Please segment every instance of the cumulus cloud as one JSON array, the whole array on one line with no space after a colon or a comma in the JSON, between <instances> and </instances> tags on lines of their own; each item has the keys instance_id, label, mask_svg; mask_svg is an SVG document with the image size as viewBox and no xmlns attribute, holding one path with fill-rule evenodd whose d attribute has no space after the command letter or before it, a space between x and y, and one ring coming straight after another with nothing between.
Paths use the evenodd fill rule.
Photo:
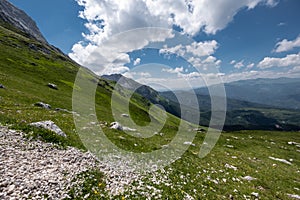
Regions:
<instances>
[{"instance_id":1,"label":"cumulus cloud","mask_svg":"<svg viewBox=\"0 0 300 200\"><path fill-rule=\"evenodd\" d=\"M141 58L137 58L136 61L135 59L133 65L135 66L140 64L141 60Z\"/></svg>"},{"instance_id":2,"label":"cumulus cloud","mask_svg":"<svg viewBox=\"0 0 300 200\"><path fill-rule=\"evenodd\" d=\"M153 76L148 72L141 72L129 71L123 74L123 75L128 78L135 79L135 80L138 79L149 78Z\"/></svg>"},{"instance_id":3,"label":"cumulus cloud","mask_svg":"<svg viewBox=\"0 0 300 200\"><path fill-rule=\"evenodd\" d=\"M234 68L239 69L243 68L245 65L244 64L244 60L243 60L239 62L237 62L234 66Z\"/></svg>"},{"instance_id":4,"label":"cumulus cloud","mask_svg":"<svg viewBox=\"0 0 300 200\"><path fill-rule=\"evenodd\" d=\"M214 40L210 41L198 42L194 42L190 45L186 46L186 49L187 53L191 53L195 56L199 56L200 57L205 56L209 56L215 53L215 52L218 47L218 43Z\"/></svg>"},{"instance_id":5,"label":"cumulus cloud","mask_svg":"<svg viewBox=\"0 0 300 200\"><path fill-rule=\"evenodd\" d=\"M109 40L111 40L111 36L125 32L129 30L147 27L154 27L171 28L175 25L181 27L184 33L194 36L201 30L209 34L214 34L218 31L224 29L233 19L236 14L243 8L252 9L259 5L263 5L272 7L276 5L277 1L273 0L228 0L224 1L220 0L215 1L207 0L179 0L175 1L171 0L128 0L124 1L114 0L76 0L79 5L84 8L79 14L80 17L87 21L85 25L88 31L88 34L83 34L84 40L74 45L70 57L81 64L95 70L100 74L108 70L108 66L114 62L117 58L122 57L117 64L119 68L124 67L128 59L123 54L145 46L150 42L163 41L167 38L171 37L170 33L164 34L150 32L137 34L133 37L129 38L119 38L119 40L115 40L111 47L106 46L103 49L103 44ZM191 44L191 48L187 48L188 51L196 55L205 55L209 56L217 48L215 40L211 43L204 44L198 43ZM208 48L203 48L206 44ZM96 69L99 65L101 69Z\"/></svg>"},{"instance_id":6,"label":"cumulus cloud","mask_svg":"<svg viewBox=\"0 0 300 200\"><path fill-rule=\"evenodd\" d=\"M232 65L234 65L236 62L236 60L233 60L229 63Z\"/></svg>"},{"instance_id":7,"label":"cumulus cloud","mask_svg":"<svg viewBox=\"0 0 300 200\"><path fill-rule=\"evenodd\" d=\"M177 68L172 69L174 68L164 68L163 67L162 72L166 72L174 74L182 73L184 71L183 67L175 67Z\"/></svg>"},{"instance_id":8,"label":"cumulus cloud","mask_svg":"<svg viewBox=\"0 0 300 200\"><path fill-rule=\"evenodd\" d=\"M300 66L295 66L297 67L293 67L293 68L289 70L289 73L296 73L300 74Z\"/></svg>"},{"instance_id":9,"label":"cumulus cloud","mask_svg":"<svg viewBox=\"0 0 300 200\"><path fill-rule=\"evenodd\" d=\"M95 44L91 42L87 45L82 42L75 44L72 49L73 52L69 54L70 57L82 65L88 67L95 72L99 74L106 74L110 71L109 67L115 67L124 68L124 64L130 63L130 58L128 53L138 49L141 49L146 46L151 42L163 42L167 38L171 38L174 36L171 30L165 29L153 29L150 28L146 29L139 29L121 34L113 36L108 40L103 41L101 44Z\"/></svg>"},{"instance_id":10,"label":"cumulus cloud","mask_svg":"<svg viewBox=\"0 0 300 200\"><path fill-rule=\"evenodd\" d=\"M277 43L275 47L274 51L278 53L280 52L284 52L292 50L295 48L300 47L300 35L294 40L290 41L286 39L283 40Z\"/></svg>"},{"instance_id":11,"label":"cumulus cloud","mask_svg":"<svg viewBox=\"0 0 300 200\"><path fill-rule=\"evenodd\" d=\"M210 40L212 41L194 42L192 44L186 45L179 44L179 45L172 47L164 46L159 52L162 54L176 54L180 56L185 56L188 54L199 57L209 56L213 54L214 54L218 47L218 42L214 40Z\"/></svg>"},{"instance_id":12,"label":"cumulus cloud","mask_svg":"<svg viewBox=\"0 0 300 200\"><path fill-rule=\"evenodd\" d=\"M247 69L251 69L256 65L254 63L251 63L247 65L246 67Z\"/></svg>"},{"instance_id":13,"label":"cumulus cloud","mask_svg":"<svg viewBox=\"0 0 300 200\"><path fill-rule=\"evenodd\" d=\"M296 66L300 65L300 52L297 54L291 54L284 56L286 57L280 58L265 57L257 66L258 67L262 69L265 69L275 67L289 67Z\"/></svg>"},{"instance_id":14,"label":"cumulus cloud","mask_svg":"<svg viewBox=\"0 0 300 200\"><path fill-rule=\"evenodd\" d=\"M175 54L183 57L184 58L195 67L198 69L202 69L206 70L211 67L219 67L221 63L221 60L218 60L216 57L212 56L216 51L219 45L218 44L215 40L210 40L212 41L194 42L188 45L183 45L181 44L173 47L169 47L166 45L158 52L161 54Z\"/></svg>"},{"instance_id":15,"label":"cumulus cloud","mask_svg":"<svg viewBox=\"0 0 300 200\"><path fill-rule=\"evenodd\" d=\"M277 26L285 26L287 24L283 22L280 22L280 24L279 22Z\"/></svg>"}]
</instances>

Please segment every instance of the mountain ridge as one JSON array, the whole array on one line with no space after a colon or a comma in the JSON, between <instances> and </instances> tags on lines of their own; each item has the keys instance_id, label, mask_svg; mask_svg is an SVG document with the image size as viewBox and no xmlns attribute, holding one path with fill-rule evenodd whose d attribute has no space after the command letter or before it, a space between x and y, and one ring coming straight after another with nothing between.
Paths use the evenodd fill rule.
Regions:
<instances>
[{"instance_id":1,"label":"mountain ridge","mask_svg":"<svg viewBox=\"0 0 300 200\"><path fill-rule=\"evenodd\" d=\"M236 81L224 84L226 92L226 96L229 98L239 100L262 104L273 107L278 108L289 109L293 109L300 110L300 78L289 78L283 77L281 78L271 79L267 78L263 78L244 80ZM208 88L201 88L194 89L196 94L205 95L209 95ZM212 88L217 86L212 85Z\"/></svg>"},{"instance_id":2,"label":"mountain ridge","mask_svg":"<svg viewBox=\"0 0 300 200\"><path fill-rule=\"evenodd\" d=\"M0 19L9 24L13 25L16 29L20 30L25 33L43 43L47 43L46 39L44 37L37 26L35 21L23 11L16 7L8 1L6 0L1 0L0 3Z\"/></svg>"}]
</instances>

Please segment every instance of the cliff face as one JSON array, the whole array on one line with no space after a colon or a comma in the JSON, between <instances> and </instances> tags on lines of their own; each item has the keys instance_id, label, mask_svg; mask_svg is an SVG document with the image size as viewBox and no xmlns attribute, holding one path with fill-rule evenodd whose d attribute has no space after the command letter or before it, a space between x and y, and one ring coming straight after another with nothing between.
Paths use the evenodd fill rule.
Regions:
<instances>
[{"instance_id":1,"label":"cliff face","mask_svg":"<svg viewBox=\"0 0 300 200\"><path fill-rule=\"evenodd\" d=\"M36 24L25 12L19 9L6 0L0 0L0 22L8 23L9 24L13 26L13 27L26 34L33 38L34 38L43 43L47 43L46 39L44 38Z\"/></svg>"}]
</instances>

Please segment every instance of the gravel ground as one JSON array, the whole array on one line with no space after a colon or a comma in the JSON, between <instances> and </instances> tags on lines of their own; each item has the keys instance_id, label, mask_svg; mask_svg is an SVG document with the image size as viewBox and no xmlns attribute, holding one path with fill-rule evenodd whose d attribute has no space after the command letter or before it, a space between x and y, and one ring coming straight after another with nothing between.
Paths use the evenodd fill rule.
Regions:
<instances>
[{"instance_id":1,"label":"gravel ground","mask_svg":"<svg viewBox=\"0 0 300 200\"><path fill-rule=\"evenodd\" d=\"M71 187L79 185L81 180L74 182L74 179L78 174L91 169L98 169L105 174L106 190L111 200L115 195L119 195L129 191L132 192L139 191L148 199L155 197L160 197L160 191L155 188L150 189L143 180L150 180L154 184L158 184L163 183L168 184L167 176L159 173L142 174L134 171L130 166L131 158L104 156L104 158L100 163L90 152L83 152L75 148L70 147L63 149L53 144L44 142L37 140L29 140L24 137L24 133L19 131L11 130L6 127L0 126L0 200L11 199L65 199ZM134 181L139 186L133 186Z\"/></svg>"},{"instance_id":2,"label":"gravel ground","mask_svg":"<svg viewBox=\"0 0 300 200\"><path fill-rule=\"evenodd\" d=\"M24 133L6 128L7 127L0 127L0 199L25 199L29 198L36 199L42 199L46 197L49 199L60 199L67 197L67 193L70 187L77 183L72 182L73 179L77 174L92 168L98 167L96 159L91 154L82 152L74 148L61 149L52 144L39 141L30 141L23 137Z\"/></svg>"}]
</instances>

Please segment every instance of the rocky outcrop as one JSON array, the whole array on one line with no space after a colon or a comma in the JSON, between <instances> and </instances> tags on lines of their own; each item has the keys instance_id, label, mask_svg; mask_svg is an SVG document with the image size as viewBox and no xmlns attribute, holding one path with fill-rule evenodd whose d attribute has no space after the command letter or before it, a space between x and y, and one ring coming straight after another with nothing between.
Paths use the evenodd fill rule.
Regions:
<instances>
[{"instance_id":1,"label":"rocky outcrop","mask_svg":"<svg viewBox=\"0 0 300 200\"><path fill-rule=\"evenodd\" d=\"M44 108L45 109L51 109L51 105L47 104L43 102L38 102L34 104L35 106Z\"/></svg>"},{"instance_id":2,"label":"rocky outcrop","mask_svg":"<svg viewBox=\"0 0 300 200\"><path fill-rule=\"evenodd\" d=\"M65 133L52 121L48 120L50 121L44 121L32 123L29 125L34 126L39 128L43 128L51 131L55 133L60 136L65 137L67 137Z\"/></svg>"},{"instance_id":3,"label":"rocky outcrop","mask_svg":"<svg viewBox=\"0 0 300 200\"><path fill-rule=\"evenodd\" d=\"M18 30L25 33L31 37L43 43L47 43L46 39L44 38L36 24L25 12L19 9L10 3L6 0L0 0L0 21L10 24Z\"/></svg>"},{"instance_id":4,"label":"rocky outcrop","mask_svg":"<svg viewBox=\"0 0 300 200\"><path fill-rule=\"evenodd\" d=\"M52 89L57 90L58 90L58 89L57 85L56 85L52 83L48 83L47 86Z\"/></svg>"}]
</instances>

